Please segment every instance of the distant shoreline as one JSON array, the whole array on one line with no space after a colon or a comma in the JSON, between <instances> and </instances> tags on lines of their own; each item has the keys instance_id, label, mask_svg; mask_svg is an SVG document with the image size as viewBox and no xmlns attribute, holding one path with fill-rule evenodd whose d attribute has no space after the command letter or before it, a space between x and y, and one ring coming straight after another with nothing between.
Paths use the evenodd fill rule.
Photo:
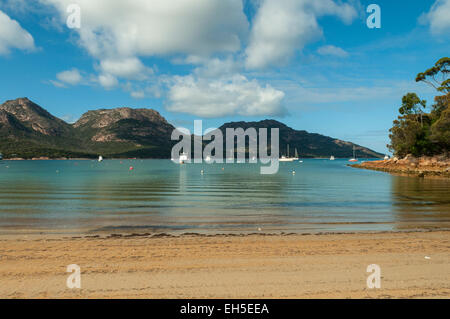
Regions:
<instances>
[{"instance_id":1,"label":"distant shoreline","mask_svg":"<svg viewBox=\"0 0 450 319\"><path fill-rule=\"evenodd\" d=\"M63 161L72 160L97 160L97 158L56 158L41 157L37 158L3 158L3 161L48 161L59 160ZM172 160L169 158L103 158L103 160L148 160L152 159L163 160ZM327 157L304 157L300 159L310 159L325 160L329 160L329 158ZM380 158L363 158L361 159L368 160L376 160ZM349 158L335 158L335 160L344 160Z\"/></svg>"}]
</instances>

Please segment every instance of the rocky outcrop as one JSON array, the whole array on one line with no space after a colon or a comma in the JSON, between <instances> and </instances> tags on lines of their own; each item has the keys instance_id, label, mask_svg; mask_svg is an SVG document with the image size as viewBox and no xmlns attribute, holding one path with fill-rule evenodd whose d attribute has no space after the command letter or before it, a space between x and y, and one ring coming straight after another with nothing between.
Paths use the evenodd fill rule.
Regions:
<instances>
[{"instance_id":1,"label":"rocky outcrop","mask_svg":"<svg viewBox=\"0 0 450 319\"><path fill-rule=\"evenodd\" d=\"M162 146L165 148L170 145L170 136L175 128L170 124L157 111L150 109L134 109L122 107L114 109L103 109L86 112L73 126L80 136L86 141L100 143L120 143L132 145L133 147ZM169 157L170 151L167 154Z\"/></svg>"},{"instance_id":2,"label":"rocky outcrop","mask_svg":"<svg viewBox=\"0 0 450 319\"><path fill-rule=\"evenodd\" d=\"M450 154L440 154L442 155L431 156L423 156L418 158L408 154L405 158L400 159L396 157L387 160L366 162L359 164L350 165L350 166L359 168L375 170L398 174L402 174L423 177L439 176L442 177L450 178Z\"/></svg>"},{"instance_id":3,"label":"rocky outcrop","mask_svg":"<svg viewBox=\"0 0 450 319\"><path fill-rule=\"evenodd\" d=\"M76 128L82 128L87 126L93 128L104 128L116 123L121 120L126 119L133 119L139 121L147 121L156 123L161 124L168 124L164 117L161 116L159 112L151 109L135 109L124 107L120 108L110 109L103 109L85 112L81 117L73 126Z\"/></svg>"}]
</instances>

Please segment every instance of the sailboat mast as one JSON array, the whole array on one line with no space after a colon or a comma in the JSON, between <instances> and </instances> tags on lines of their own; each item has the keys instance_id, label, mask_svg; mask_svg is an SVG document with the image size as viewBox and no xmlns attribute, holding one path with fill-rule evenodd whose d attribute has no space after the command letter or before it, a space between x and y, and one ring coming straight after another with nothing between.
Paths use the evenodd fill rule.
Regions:
<instances>
[{"instance_id":1,"label":"sailboat mast","mask_svg":"<svg viewBox=\"0 0 450 319\"><path fill-rule=\"evenodd\" d=\"M287 144L287 157L289 158L290 157L289 148L289 144Z\"/></svg>"}]
</instances>

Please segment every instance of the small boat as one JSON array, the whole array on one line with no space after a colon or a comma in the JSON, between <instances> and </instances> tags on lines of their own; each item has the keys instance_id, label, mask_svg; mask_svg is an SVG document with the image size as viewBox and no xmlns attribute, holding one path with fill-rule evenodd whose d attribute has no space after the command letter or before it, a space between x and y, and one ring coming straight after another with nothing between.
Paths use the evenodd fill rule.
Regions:
<instances>
[{"instance_id":1,"label":"small boat","mask_svg":"<svg viewBox=\"0 0 450 319\"><path fill-rule=\"evenodd\" d=\"M330 158L330 161L334 161L335 159L336 158L332 155Z\"/></svg>"},{"instance_id":2,"label":"small boat","mask_svg":"<svg viewBox=\"0 0 450 319\"><path fill-rule=\"evenodd\" d=\"M183 153L180 154L179 160L179 164L185 164L188 160L188 154L183 152Z\"/></svg>"},{"instance_id":3,"label":"small boat","mask_svg":"<svg viewBox=\"0 0 450 319\"><path fill-rule=\"evenodd\" d=\"M294 160L299 160L299 157L298 152L296 147L295 150Z\"/></svg>"},{"instance_id":4,"label":"small boat","mask_svg":"<svg viewBox=\"0 0 450 319\"><path fill-rule=\"evenodd\" d=\"M293 158L289 158L285 156L283 156L278 160L281 162L293 162L294 160Z\"/></svg>"},{"instance_id":5,"label":"small boat","mask_svg":"<svg viewBox=\"0 0 450 319\"><path fill-rule=\"evenodd\" d=\"M287 146L287 154L285 157L284 155L278 160L281 162L292 162L297 159L290 157L288 156L290 155L289 148L289 143Z\"/></svg>"},{"instance_id":6,"label":"small boat","mask_svg":"<svg viewBox=\"0 0 450 319\"><path fill-rule=\"evenodd\" d=\"M102 162L103 161L103 157L101 156L99 156L98 161L98 162Z\"/></svg>"},{"instance_id":7,"label":"small boat","mask_svg":"<svg viewBox=\"0 0 450 319\"><path fill-rule=\"evenodd\" d=\"M296 147L295 149L295 153L294 160L298 160L300 162L298 163L303 163L303 161L299 159L299 155Z\"/></svg>"},{"instance_id":8,"label":"small boat","mask_svg":"<svg viewBox=\"0 0 450 319\"><path fill-rule=\"evenodd\" d=\"M387 155L385 155L384 160L388 160L390 157Z\"/></svg>"},{"instance_id":9,"label":"small boat","mask_svg":"<svg viewBox=\"0 0 450 319\"><path fill-rule=\"evenodd\" d=\"M355 146L353 146L353 158L349 159L349 162L357 162L358 160L357 158L356 160L355 150Z\"/></svg>"},{"instance_id":10,"label":"small boat","mask_svg":"<svg viewBox=\"0 0 450 319\"><path fill-rule=\"evenodd\" d=\"M211 162L211 157L208 155L205 159L206 162Z\"/></svg>"}]
</instances>

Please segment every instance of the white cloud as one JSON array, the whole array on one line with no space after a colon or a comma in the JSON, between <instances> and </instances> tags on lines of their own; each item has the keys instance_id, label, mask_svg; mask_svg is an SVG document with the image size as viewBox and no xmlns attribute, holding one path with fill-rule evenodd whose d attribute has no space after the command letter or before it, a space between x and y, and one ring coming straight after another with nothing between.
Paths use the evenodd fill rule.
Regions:
<instances>
[{"instance_id":1,"label":"white cloud","mask_svg":"<svg viewBox=\"0 0 450 319\"><path fill-rule=\"evenodd\" d=\"M343 50L342 48L331 45L327 45L319 48L317 51L320 55L328 55L340 57L346 57L349 55L347 51Z\"/></svg>"},{"instance_id":2,"label":"white cloud","mask_svg":"<svg viewBox=\"0 0 450 319\"><path fill-rule=\"evenodd\" d=\"M241 63L237 62L230 56L224 59L214 58L204 60L198 63L201 65L194 70L194 74L200 77L205 78L216 78L238 73L242 67Z\"/></svg>"},{"instance_id":3,"label":"white cloud","mask_svg":"<svg viewBox=\"0 0 450 319\"><path fill-rule=\"evenodd\" d=\"M145 92L141 91L134 91L129 94L134 98L138 99L142 99L145 98Z\"/></svg>"},{"instance_id":4,"label":"white cloud","mask_svg":"<svg viewBox=\"0 0 450 319\"><path fill-rule=\"evenodd\" d=\"M236 74L235 75L224 77L214 80L201 78L197 78L192 75L182 77L178 76L174 78L174 83L170 86L168 94L168 104L167 109L170 111L187 113L203 117L217 117L234 115L249 116L264 116L282 115L284 111L281 104L284 97L284 93L268 85L262 88L256 80L249 81L246 77Z\"/></svg>"},{"instance_id":5,"label":"white cloud","mask_svg":"<svg viewBox=\"0 0 450 319\"><path fill-rule=\"evenodd\" d=\"M75 85L79 84L83 79L83 78L78 69L73 69L69 70L58 73L56 76L60 83L64 84Z\"/></svg>"},{"instance_id":6,"label":"white cloud","mask_svg":"<svg viewBox=\"0 0 450 319\"><path fill-rule=\"evenodd\" d=\"M145 79L148 75L154 72L149 68L145 67L139 59L135 57L131 58L115 59L105 59L101 61L100 66L101 70L105 73L118 77L129 79L137 79L141 80Z\"/></svg>"},{"instance_id":7,"label":"white cloud","mask_svg":"<svg viewBox=\"0 0 450 319\"><path fill-rule=\"evenodd\" d=\"M131 95L130 93L131 97L132 97L136 99L142 99L146 96L145 95L144 91L133 91L132 93L131 91Z\"/></svg>"},{"instance_id":8,"label":"white cloud","mask_svg":"<svg viewBox=\"0 0 450 319\"><path fill-rule=\"evenodd\" d=\"M40 0L40 2L57 10L61 24L65 26L68 14L66 11L69 4L79 4L81 9L81 29L72 29L78 36L78 45L83 48L96 60L95 67L98 73L93 80L108 90L120 86L137 99L149 95L161 95L158 87L154 85L154 79L150 76L154 73L152 69L144 65L141 58L156 56L196 56L202 59L208 59L208 56L218 53L235 53L241 49L241 40L247 36L249 24L243 10L242 0L169 0L134 0L130 1L116 0ZM126 88L123 82L142 81L147 83L143 85L133 84L133 89Z\"/></svg>"},{"instance_id":9,"label":"white cloud","mask_svg":"<svg viewBox=\"0 0 450 319\"><path fill-rule=\"evenodd\" d=\"M431 32L435 34L441 34L450 30L450 0L437 0L432 6L429 12L425 14L421 17L422 22L427 22L430 26Z\"/></svg>"},{"instance_id":10,"label":"white cloud","mask_svg":"<svg viewBox=\"0 0 450 319\"><path fill-rule=\"evenodd\" d=\"M65 21L67 17L66 9L69 4L76 3L81 6L81 28L77 30L79 34L79 43L93 56L100 59L107 58L162 55L178 53L207 55L216 52L234 52L240 49L240 38L247 32L248 22L244 13L241 0L170 0L136 0L132 1L114 0L39 0L43 3L56 7L60 13L62 20Z\"/></svg>"},{"instance_id":11,"label":"white cloud","mask_svg":"<svg viewBox=\"0 0 450 319\"><path fill-rule=\"evenodd\" d=\"M7 15L4 12L0 11L0 55L5 55L10 53L11 49L30 50L35 50L34 40L32 36L27 31L23 29L17 21L12 19Z\"/></svg>"},{"instance_id":12,"label":"white cloud","mask_svg":"<svg viewBox=\"0 0 450 319\"><path fill-rule=\"evenodd\" d=\"M249 45L246 50L246 66L251 69L258 68L263 68L273 64L281 64L286 62L294 55L296 51L300 51L307 43L321 35L322 31L317 21L318 17L326 15L334 15L341 19L344 23L350 24L357 15L355 8L347 3L335 2L331 0L264 0L261 4L254 20L251 32Z\"/></svg>"},{"instance_id":13,"label":"white cloud","mask_svg":"<svg viewBox=\"0 0 450 319\"><path fill-rule=\"evenodd\" d=\"M110 89L115 87L118 85L118 81L116 77L115 77L110 74L100 74L98 77L98 83L106 89Z\"/></svg>"}]
</instances>

